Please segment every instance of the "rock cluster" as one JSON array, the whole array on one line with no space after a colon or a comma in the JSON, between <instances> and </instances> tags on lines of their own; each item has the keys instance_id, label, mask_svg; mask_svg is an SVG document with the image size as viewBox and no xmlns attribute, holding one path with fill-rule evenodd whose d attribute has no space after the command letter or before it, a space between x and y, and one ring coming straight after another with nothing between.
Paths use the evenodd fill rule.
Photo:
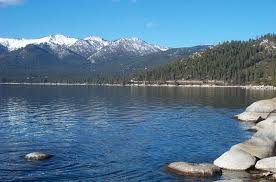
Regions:
<instances>
[{"instance_id":1,"label":"rock cluster","mask_svg":"<svg viewBox=\"0 0 276 182\"><path fill-rule=\"evenodd\" d=\"M253 168L264 171L268 171L270 175L266 175L272 177L276 175L276 98L273 99L258 101L249 106L244 113L236 116L237 119L244 121L248 121L252 122L256 124L252 129L257 131L249 140L235 145L228 151L223 154L217 159L214 162L215 165L221 168L231 170L247 170Z\"/></svg>"},{"instance_id":2,"label":"rock cluster","mask_svg":"<svg viewBox=\"0 0 276 182\"><path fill-rule=\"evenodd\" d=\"M237 144L231 147L229 151L226 152L214 161L214 165L208 164L196 164L181 162L175 162L168 165L168 169L173 172L180 175L185 175L203 177L209 177L221 174L221 169L231 170L242 171L248 170L254 168L263 171L260 175L262 177L266 177L270 179L276 179L276 98L272 98L274 99L257 101L246 108L246 111L234 117L242 121L252 122L254 125L251 130L255 132L253 136L248 140L242 143Z\"/></svg>"}]
</instances>

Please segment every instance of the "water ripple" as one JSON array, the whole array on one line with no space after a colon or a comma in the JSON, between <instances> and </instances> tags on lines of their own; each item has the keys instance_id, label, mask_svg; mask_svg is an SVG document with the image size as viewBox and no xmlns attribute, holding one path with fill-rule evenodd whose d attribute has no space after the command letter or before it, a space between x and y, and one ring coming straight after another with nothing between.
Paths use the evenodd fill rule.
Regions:
<instances>
[{"instance_id":1,"label":"water ripple","mask_svg":"<svg viewBox=\"0 0 276 182\"><path fill-rule=\"evenodd\" d=\"M174 88L155 88L91 87L63 86L59 87L51 86L2 86L0 88L0 181L149 181L192 181L196 179L182 178L166 172L164 165L174 161L209 162L213 160L235 143L242 141L249 137L249 133L244 132L244 126L237 122L233 121L232 116L242 110L249 103L267 97L276 96L275 92L258 93L254 91L250 92L238 89ZM44 151L54 155L50 160L33 162L24 160L24 155L33 151Z\"/></svg>"}]
</instances>

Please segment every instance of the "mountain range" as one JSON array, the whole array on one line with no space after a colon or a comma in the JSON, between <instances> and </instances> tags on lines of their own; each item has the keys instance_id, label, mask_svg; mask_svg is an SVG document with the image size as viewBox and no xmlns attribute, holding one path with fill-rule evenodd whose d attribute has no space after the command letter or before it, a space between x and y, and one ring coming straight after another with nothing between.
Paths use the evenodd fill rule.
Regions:
<instances>
[{"instance_id":1,"label":"mountain range","mask_svg":"<svg viewBox=\"0 0 276 182\"><path fill-rule=\"evenodd\" d=\"M125 38L109 41L99 37L91 36L83 39L79 39L61 35L51 35L42 38L34 39L20 39L0 38L0 78L22 80L32 77L34 78L57 77L61 78L72 77L85 77L97 74L126 73L131 73L140 70L152 68L164 64L168 63L173 60L187 57L196 52L200 52L205 50L210 46L199 46L184 48L171 48L150 44L138 38Z\"/></svg>"}]
</instances>

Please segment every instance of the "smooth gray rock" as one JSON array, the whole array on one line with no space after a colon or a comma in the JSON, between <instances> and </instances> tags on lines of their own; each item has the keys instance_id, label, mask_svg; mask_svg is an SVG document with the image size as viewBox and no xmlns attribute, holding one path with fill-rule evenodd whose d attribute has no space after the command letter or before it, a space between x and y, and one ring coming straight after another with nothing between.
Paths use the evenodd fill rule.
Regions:
<instances>
[{"instance_id":1,"label":"smooth gray rock","mask_svg":"<svg viewBox=\"0 0 276 182\"><path fill-rule=\"evenodd\" d=\"M23 157L27 160L45 160L50 158L51 156L51 155L41 152L33 152L31 153L30 153L24 156L26 157Z\"/></svg>"},{"instance_id":2,"label":"smooth gray rock","mask_svg":"<svg viewBox=\"0 0 276 182\"><path fill-rule=\"evenodd\" d=\"M168 170L175 173L179 175L189 176L206 177L210 177L223 174L220 168L212 164L208 164L202 163L204 164L198 164L182 162L175 162L168 165Z\"/></svg>"},{"instance_id":3,"label":"smooth gray rock","mask_svg":"<svg viewBox=\"0 0 276 182\"><path fill-rule=\"evenodd\" d=\"M260 129L253 135L256 137L268 138L275 142L276 142L276 129L274 128L266 128L264 129Z\"/></svg>"},{"instance_id":4,"label":"smooth gray rock","mask_svg":"<svg viewBox=\"0 0 276 182\"><path fill-rule=\"evenodd\" d=\"M246 170L254 166L256 162L256 157L253 156L241 150L234 148L233 148L226 152L217 159L214 162L215 165L221 168L231 170Z\"/></svg>"},{"instance_id":5,"label":"smooth gray rock","mask_svg":"<svg viewBox=\"0 0 276 182\"><path fill-rule=\"evenodd\" d=\"M238 120L244 121L255 122L259 121L263 119L266 119L270 114L276 110L276 98L272 98L274 99L264 100L262 100L255 102L248 107L246 108L245 112L235 116Z\"/></svg>"},{"instance_id":6,"label":"smooth gray rock","mask_svg":"<svg viewBox=\"0 0 276 182\"><path fill-rule=\"evenodd\" d=\"M246 111L240 114L235 116L235 118L241 121L252 122L257 122L263 120L268 117L269 113L264 113L248 112Z\"/></svg>"},{"instance_id":7,"label":"smooth gray rock","mask_svg":"<svg viewBox=\"0 0 276 182\"><path fill-rule=\"evenodd\" d=\"M256 124L256 128L259 130L260 129L268 129L272 128L276 130L276 116L272 115L267 118L267 119L260 122Z\"/></svg>"},{"instance_id":8,"label":"smooth gray rock","mask_svg":"<svg viewBox=\"0 0 276 182\"><path fill-rule=\"evenodd\" d=\"M276 146L274 141L266 137L255 137L253 136L252 138L248 140L243 143L239 143L239 144L233 146L232 149L236 148L252 155L260 159L271 157L275 155L276 150Z\"/></svg>"},{"instance_id":9,"label":"smooth gray rock","mask_svg":"<svg viewBox=\"0 0 276 182\"><path fill-rule=\"evenodd\" d=\"M269 157L271 158L266 158L258 161L255 166L256 169L268 171L275 172L276 174L276 157Z\"/></svg>"},{"instance_id":10,"label":"smooth gray rock","mask_svg":"<svg viewBox=\"0 0 276 182\"><path fill-rule=\"evenodd\" d=\"M258 130L254 135L254 136L261 137L265 137L269 138L274 141L276 142L276 116L272 115L270 115L266 120L262 121L261 122L257 124L255 128Z\"/></svg>"}]
</instances>

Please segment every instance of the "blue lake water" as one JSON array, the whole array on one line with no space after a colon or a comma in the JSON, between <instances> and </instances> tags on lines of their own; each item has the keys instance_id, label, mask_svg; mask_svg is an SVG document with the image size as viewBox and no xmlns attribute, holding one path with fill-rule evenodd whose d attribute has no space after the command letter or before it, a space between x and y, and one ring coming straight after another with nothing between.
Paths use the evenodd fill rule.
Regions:
<instances>
[{"instance_id":1,"label":"blue lake water","mask_svg":"<svg viewBox=\"0 0 276 182\"><path fill-rule=\"evenodd\" d=\"M167 172L165 168L166 164L176 161L201 162L211 162L233 145L250 137L250 133L245 131L245 125L232 119L233 115L242 111L246 106L254 101L265 98L270 98L276 95L274 91L248 91L237 88L193 88L139 87L73 86L40 86L0 85L0 181L135 181L209 181L180 177ZM50 160L32 162L24 160L23 155L33 151L42 151L55 155Z\"/></svg>"}]
</instances>

